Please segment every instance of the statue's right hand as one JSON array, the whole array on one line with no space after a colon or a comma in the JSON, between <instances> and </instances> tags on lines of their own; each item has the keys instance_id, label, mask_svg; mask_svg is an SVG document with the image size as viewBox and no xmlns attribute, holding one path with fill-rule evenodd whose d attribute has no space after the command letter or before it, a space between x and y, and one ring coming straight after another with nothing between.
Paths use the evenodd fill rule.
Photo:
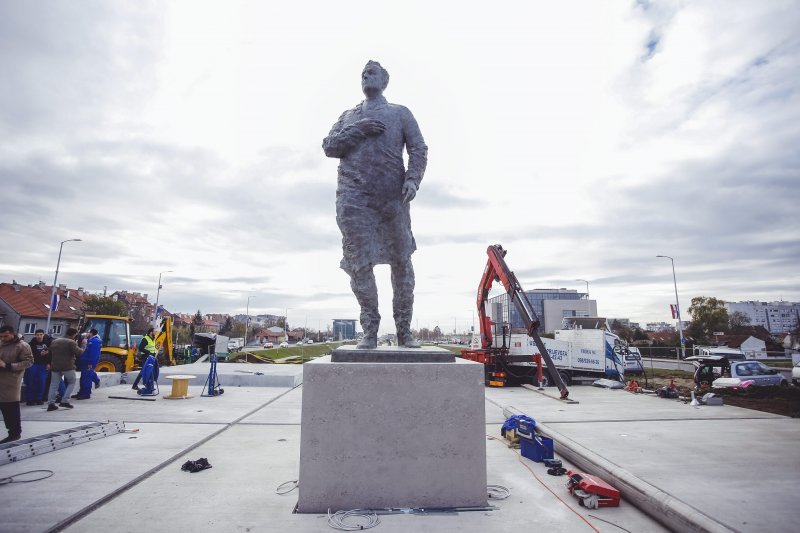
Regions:
<instances>
[{"instance_id":1,"label":"statue's right hand","mask_svg":"<svg viewBox=\"0 0 800 533\"><path fill-rule=\"evenodd\" d=\"M382 134L385 130L385 125L381 121L374 119L363 119L352 124L363 134L369 136L376 136Z\"/></svg>"}]
</instances>

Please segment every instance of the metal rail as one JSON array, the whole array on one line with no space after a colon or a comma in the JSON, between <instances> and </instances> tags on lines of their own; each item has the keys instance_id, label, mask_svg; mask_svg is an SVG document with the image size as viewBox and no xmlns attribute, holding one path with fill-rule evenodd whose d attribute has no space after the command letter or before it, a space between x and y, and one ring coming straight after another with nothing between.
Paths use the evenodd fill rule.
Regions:
<instances>
[{"instance_id":1,"label":"metal rail","mask_svg":"<svg viewBox=\"0 0 800 533\"><path fill-rule=\"evenodd\" d=\"M0 445L0 465L8 464L39 455L117 434L125 432L124 422L94 422L88 424L5 444Z\"/></svg>"}]
</instances>

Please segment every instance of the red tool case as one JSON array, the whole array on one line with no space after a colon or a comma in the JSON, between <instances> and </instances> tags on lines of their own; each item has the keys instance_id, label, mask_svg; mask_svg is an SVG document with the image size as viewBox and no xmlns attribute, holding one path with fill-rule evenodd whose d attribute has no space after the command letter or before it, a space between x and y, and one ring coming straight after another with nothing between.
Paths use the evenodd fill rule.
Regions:
<instances>
[{"instance_id":1,"label":"red tool case","mask_svg":"<svg viewBox=\"0 0 800 533\"><path fill-rule=\"evenodd\" d=\"M617 507L620 503L620 492L598 477L586 473L570 470L566 473L569 478L567 485L568 490L579 499L579 503L591 509L596 509L599 507Z\"/></svg>"}]
</instances>

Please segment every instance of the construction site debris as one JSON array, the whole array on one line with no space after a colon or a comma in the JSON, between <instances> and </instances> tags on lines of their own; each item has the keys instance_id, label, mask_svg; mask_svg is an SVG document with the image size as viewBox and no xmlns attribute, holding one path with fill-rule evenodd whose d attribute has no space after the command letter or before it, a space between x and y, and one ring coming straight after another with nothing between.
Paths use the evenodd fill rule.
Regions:
<instances>
[{"instance_id":1,"label":"construction site debris","mask_svg":"<svg viewBox=\"0 0 800 533\"><path fill-rule=\"evenodd\" d=\"M207 458L201 458L195 461L189 460L181 466L181 471L186 471L191 473L195 473L213 467L208 463Z\"/></svg>"},{"instance_id":2,"label":"construction site debris","mask_svg":"<svg viewBox=\"0 0 800 533\"><path fill-rule=\"evenodd\" d=\"M603 378L597 380L592 383L593 386L611 389L621 389L625 388L624 383L614 380Z\"/></svg>"}]
</instances>

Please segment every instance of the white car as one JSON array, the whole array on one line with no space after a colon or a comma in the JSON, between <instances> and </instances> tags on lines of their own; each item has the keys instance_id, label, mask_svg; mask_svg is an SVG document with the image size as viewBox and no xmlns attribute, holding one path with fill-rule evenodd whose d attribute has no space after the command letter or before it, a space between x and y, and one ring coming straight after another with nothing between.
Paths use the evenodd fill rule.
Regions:
<instances>
[{"instance_id":1,"label":"white car","mask_svg":"<svg viewBox=\"0 0 800 533\"><path fill-rule=\"evenodd\" d=\"M280 348L288 348L289 346L288 342L284 341L285 342L281 342L279 345Z\"/></svg>"},{"instance_id":2,"label":"white car","mask_svg":"<svg viewBox=\"0 0 800 533\"><path fill-rule=\"evenodd\" d=\"M306 342L306 344L313 344L314 341L312 339L308 339Z\"/></svg>"},{"instance_id":3,"label":"white car","mask_svg":"<svg viewBox=\"0 0 800 533\"><path fill-rule=\"evenodd\" d=\"M274 347L274 346L272 342L268 342L263 345L264 350L265 349L270 349Z\"/></svg>"},{"instance_id":4,"label":"white car","mask_svg":"<svg viewBox=\"0 0 800 533\"><path fill-rule=\"evenodd\" d=\"M800 386L800 362L797 363L797 364L793 366L792 371L791 380L794 386Z\"/></svg>"}]
</instances>

